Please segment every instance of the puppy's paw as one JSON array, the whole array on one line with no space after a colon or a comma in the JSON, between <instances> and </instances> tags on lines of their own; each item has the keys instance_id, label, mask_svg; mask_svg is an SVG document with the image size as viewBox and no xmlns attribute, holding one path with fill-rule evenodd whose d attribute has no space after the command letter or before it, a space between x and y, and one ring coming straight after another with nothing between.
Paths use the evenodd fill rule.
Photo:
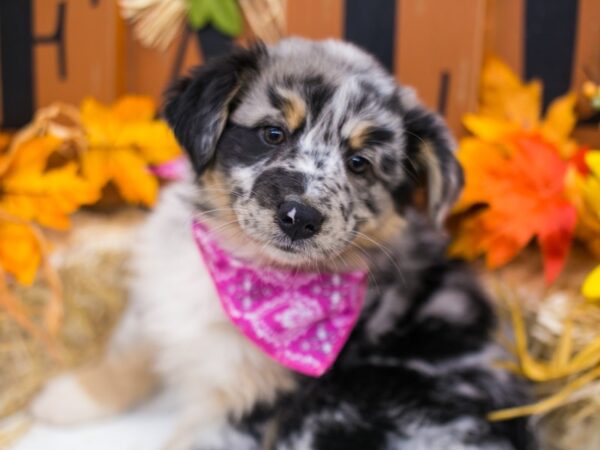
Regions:
<instances>
[{"instance_id":1,"label":"puppy's paw","mask_svg":"<svg viewBox=\"0 0 600 450\"><path fill-rule=\"evenodd\" d=\"M69 424L74 424L107 416L111 413L110 409L100 403L89 394L74 374L63 374L49 381L38 395L33 401L30 407L30 411L35 418L48 423L64 425Z\"/></svg>"}]
</instances>

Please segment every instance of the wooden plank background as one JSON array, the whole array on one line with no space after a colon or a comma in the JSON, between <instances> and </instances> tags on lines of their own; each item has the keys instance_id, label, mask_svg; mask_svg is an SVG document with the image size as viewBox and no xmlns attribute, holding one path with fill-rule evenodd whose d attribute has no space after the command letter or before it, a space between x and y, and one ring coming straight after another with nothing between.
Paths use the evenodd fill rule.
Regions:
<instances>
[{"instance_id":1,"label":"wooden plank background","mask_svg":"<svg viewBox=\"0 0 600 450\"><path fill-rule=\"evenodd\" d=\"M476 108L481 63L486 53L495 53L504 59L521 75L526 69L525 38L527 34L525 13L527 4L537 0L381 0L395 12L393 41L387 46L378 45L378 52L390 48L393 71L399 82L413 86L432 109L442 109L453 130L459 135L463 132L460 122L461 115ZM107 103L127 92L148 94L159 100L162 92L172 76L181 36L164 52L143 47L133 38L131 28L120 19L116 2L112 0L31 0L33 8L33 32L35 36L49 35L55 30L57 5L62 2L67 4L66 30L67 78L63 79L59 76L56 44L34 44L33 52L35 96L35 107L45 106L58 100L76 104L87 94ZM361 38L366 45L381 44L374 39L365 39L365 31L376 30L374 17L365 17L364 24L348 14L369 14L369 8L364 8L354 0L286 0L287 35L297 35L315 39L334 38ZM579 88L584 78L583 67L588 67L600 76L600 0L552 0L559 2L577 1L578 20L572 58L572 88ZM192 34L181 67L182 71L203 61L196 37ZM365 27L359 31L346 29L348 24Z\"/></svg>"}]
</instances>

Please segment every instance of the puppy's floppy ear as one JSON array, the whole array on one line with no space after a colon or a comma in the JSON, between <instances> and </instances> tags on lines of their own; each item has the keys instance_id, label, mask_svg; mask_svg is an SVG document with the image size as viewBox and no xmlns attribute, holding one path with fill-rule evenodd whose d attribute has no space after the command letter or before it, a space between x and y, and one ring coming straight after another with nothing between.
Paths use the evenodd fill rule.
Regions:
<instances>
[{"instance_id":1,"label":"puppy's floppy ear","mask_svg":"<svg viewBox=\"0 0 600 450\"><path fill-rule=\"evenodd\" d=\"M406 136L407 162L407 169L413 179L420 180L426 191L428 213L434 223L438 226L442 225L447 213L460 194L464 181L462 168L454 155L455 143L443 119L438 115L430 111L415 101L409 101L410 105L405 109L404 122Z\"/></svg>"},{"instance_id":2,"label":"puppy's floppy ear","mask_svg":"<svg viewBox=\"0 0 600 450\"><path fill-rule=\"evenodd\" d=\"M206 169L214 154L217 143L224 128L233 102L243 87L258 71L260 62L266 55L266 49L261 43L247 49L237 49L225 56L213 59L205 64L193 69L189 76L178 80L166 91L163 113L181 146L188 152L196 172L200 174Z\"/></svg>"}]
</instances>

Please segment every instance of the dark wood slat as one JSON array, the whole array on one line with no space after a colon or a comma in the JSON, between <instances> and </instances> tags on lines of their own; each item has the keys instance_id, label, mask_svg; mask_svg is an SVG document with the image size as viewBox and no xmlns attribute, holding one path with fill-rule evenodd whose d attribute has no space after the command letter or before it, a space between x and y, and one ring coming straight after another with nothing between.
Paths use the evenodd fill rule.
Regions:
<instances>
[{"instance_id":1,"label":"dark wood slat","mask_svg":"<svg viewBox=\"0 0 600 450\"><path fill-rule=\"evenodd\" d=\"M33 114L34 96L33 80L32 23L32 5L30 0L0 0L0 55L2 102L2 127L7 128L15 128L23 126L31 120Z\"/></svg>"},{"instance_id":2,"label":"dark wood slat","mask_svg":"<svg viewBox=\"0 0 600 450\"><path fill-rule=\"evenodd\" d=\"M344 38L371 52L388 70L393 71L394 67L394 46L395 36L396 0L345 0Z\"/></svg>"},{"instance_id":3,"label":"dark wood slat","mask_svg":"<svg viewBox=\"0 0 600 450\"><path fill-rule=\"evenodd\" d=\"M571 78L573 71L573 59L579 4L579 0L525 0L525 42L524 63L526 79L541 78L544 83L544 108L548 105L551 100L566 93L571 85Z\"/></svg>"}]
</instances>

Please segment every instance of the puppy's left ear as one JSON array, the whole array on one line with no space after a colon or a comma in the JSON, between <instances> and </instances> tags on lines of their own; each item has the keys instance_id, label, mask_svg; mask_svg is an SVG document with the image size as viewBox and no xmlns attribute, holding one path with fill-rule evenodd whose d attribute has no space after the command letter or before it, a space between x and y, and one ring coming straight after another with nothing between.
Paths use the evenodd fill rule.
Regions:
<instances>
[{"instance_id":1,"label":"puppy's left ear","mask_svg":"<svg viewBox=\"0 0 600 450\"><path fill-rule=\"evenodd\" d=\"M404 123L406 135L406 144L408 160L407 169L411 174L413 179L420 180L425 189L427 200L427 210L433 222L438 226L442 225L450 208L458 198L464 183L464 178L462 168L454 155L455 143L443 119L416 102L412 102L406 110L404 117Z\"/></svg>"},{"instance_id":2,"label":"puppy's left ear","mask_svg":"<svg viewBox=\"0 0 600 450\"><path fill-rule=\"evenodd\" d=\"M166 92L163 113L181 146L188 152L196 172L201 175L213 158L216 147L229 115L231 106L245 84L258 72L261 59L266 56L266 48L260 43L248 49L237 49L225 56L213 59L206 63L193 69L188 77L177 80Z\"/></svg>"}]
</instances>

